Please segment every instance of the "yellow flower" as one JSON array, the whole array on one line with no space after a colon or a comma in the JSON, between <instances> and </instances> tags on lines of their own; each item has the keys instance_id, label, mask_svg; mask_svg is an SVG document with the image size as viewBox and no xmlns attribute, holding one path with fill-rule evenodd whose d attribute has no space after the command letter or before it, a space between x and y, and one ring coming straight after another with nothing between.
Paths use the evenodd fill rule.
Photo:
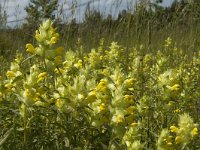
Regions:
<instances>
[{"instance_id":1,"label":"yellow flower","mask_svg":"<svg viewBox=\"0 0 200 150\"><path fill-rule=\"evenodd\" d=\"M82 100L86 97L84 95L79 93L77 97L79 100Z\"/></svg>"},{"instance_id":2,"label":"yellow flower","mask_svg":"<svg viewBox=\"0 0 200 150\"><path fill-rule=\"evenodd\" d=\"M194 136L198 135L198 129L195 127L192 131L191 133L193 137Z\"/></svg>"},{"instance_id":3,"label":"yellow flower","mask_svg":"<svg viewBox=\"0 0 200 150\"><path fill-rule=\"evenodd\" d=\"M99 57L101 61L102 59L103 61L103 56L102 55Z\"/></svg>"},{"instance_id":4,"label":"yellow flower","mask_svg":"<svg viewBox=\"0 0 200 150\"><path fill-rule=\"evenodd\" d=\"M172 91L178 91L180 89L180 85L178 84L176 84L174 85L170 88Z\"/></svg>"},{"instance_id":5,"label":"yellow flower","mask_svg":"<svg viewBox=\"0 0 200 150\"><path fill-rule=\"evenodd\" d=\"M175 139L176 144L177 144L181 143L182 139L180 136L177 136Z\"/></svg>"},{"instance_id":6,"label":"yellow flower","mask_svg":"<svg viewBox=\"0 0 200 150\"><path fill-rule=\"evenodd\" d=\"M57 33L55 34L54 34L52 38L50 40L50 45L51 45L55 44L58 40L59 34Z\"/></svg>"},{"instance_id":7,"label":"yellow flower","mask_svg":"<svg viewBox=\"0 0 200 150\"><path fill-rule=\"evenodd\" d=\"M39 41L40 41L40 34L38 30L36 30L35 35L36 40Z\"/></svg>"},{"instance_id":8,"label":"yellow flower","mask_svg":"<svg viewBox=\"0 0 200 150\"><path fill-rule=\"evenodd\" d=\"M58 108L62 108L64 106L64 102L60 99L57 99L55 104Z\"/></svg>"},{"instance_id":9,"label":"yellow flower","mask_svg":"<svg viewBox=\"0 0 200 150\"><path fill-rule=\"evenodd\" d=\"M109 70L107 69L103 69L102 74L106 76L109 76L110 74Z\"/></svg>"},{"instance_id":10,"label":"yellow flower","mask_svg":"<svg viewBox=\"0 0 200 150\"><path fill-rule=\"evenodd\" d=\"M107 80L103 79L101 79L99 84L97 86L97 91L104 93L107 91L108 91L107 84Z\"/></svg>"},{"instance_id":11,"label":"yellow flower","mask_svg":"<svg viewBox=\"0 0 200 150\"><path fill-rule=\"evenodd\" d=\"M173 145L172 142L168 142L167 145L168 146L172 146Z\"/></svg>"},{"instance_id":12,"label":"yellow flower","mask_svg":"<svg viewBox=\"0 0 200 150\"><path fill-rule=\"evenodd\" d=\"M74 65L76 68L81 69L82 67L82 60L77 60L79 61L75 64Z\"/></svg>"},{"instance_id":13,"label":"yellow flower","mask_svg":"<svg viewBox=\"0 0 200 150\"><path fill-rule=\"evenodd\" d=\"M39 74L38 77L38 78L42 78L47 76L47 72L43 72Z\"/></svg>"},{"instance_id":14,"label":"yellow flower","mask_svg":"<svg viewBox=\"0 0 200 150\"><path fill-rule=\"evenodd\" d=\"M61 68L57 68L53 71L58 74L63 74L64 72L65 71Z\"/></svg>"},{"instance_id":15,"label":"yellow flower","mask_svg":"<svg viewBox=\"0 0 200 150\"><path fill-rule=\"evenodd\" d=\"M56 37L52 37L50 41L51 46L52 45L56 43L57 42L57 38Z\"/></svg>"},{"instance_id":16,"label":"yellow flower","mask_svg":"<svg viewBox=\"0 0 200 150\"><path fill-rule=\"evenodd\" d=\"M26 49L27 47L26 51L30 53L34 53L35 51L35 49L33 45L29 43L27 44L26 45Z\"/></svg>"},{"instance_id":17,"label":"yellow flower","mask_svg":"<svg viewBox=\"0 0 200 150\"><path fill-rule=\"evenodd\" d=\"M102 103L101 105L100 103L99 110L100 112L104 111L106 108L104 103Z\"/></svg>"},{"instance_id":18,"label":"yellow flower","mask_svg":"<svg viewBox=\"0 0 200 150\"><path fill-rule=\"evenodd\" d=\"M123 121L123 116L119 114L116 116L117 122L118 123L122 123Z\"/></svg>"},{"instance_id":19,"label":"yellow flower","mask_svg":"<svg viewBox=\"0 0 200 150\"><path fill-rule=\"evenodd\" d=\"M169 36L165 41L165 47L169 47L172 43L172 40Z\"/></svg>"},{"instance_id":20,"label":"yellow flower","mask_svg":"<svg viewBox=\"0 0 200 150\"><path fill-rule=\"evenodd\" d=\"M180 109L176 109L175 111L174 109L174 113L178 113L182 111Z\"/></svg>"},{"instance_id":21,"label":"yellow flower","mask_svg":"<svg viewBox=\"0 0 200 150\"><path fill-rule=\"evenodd\" d=\"M40 93L35 93L34 98L33 97L34 101L39 101L40 99Z\"/></svg>"},{"instance_id":22,"label":"yellow flower","mask_svg":"<svg viewBox=\"0 0 200 150\"><path fill-rule=\"evenodd\" d=\"M6 76L7 74L8 79L9 78L15 77L15 73L12 71L7 71Z\"/></svg>"},{"instance_id":23,"label":"yellow flower","mask_svg":"<svg viewBox=\"0 0 200 150\"><path fill-rule=\"evenodd\" d=\"M30 97L32 97L32 95L29 89L25 89L24 93L23 94L23 95L25 98Z\"/></svg>"},{"instance_id":24,"label":"yellow flower","mask_svg":"<svg viewBox=\"0 0 200 150\"><path fill-rule=\"evenodd\" d=\"M176 133L179 129L175 126L171 126L170 129L171 132Z\"/></svg>"},{"instance_id":25,"label":"yellow flower","mask_svg":"<svg viewBox=\"0 0 200 150\"><path fill-rule=\"evenodd\" d=\"M134 102L134 96L132 95L124 95L124 100L129 104L133 104Z\"/></svg>"},{"instance_id":26,"label":"yellow flower","mask_svg":"<svg viewBox=\"0 0 200 150\"><path fill-rule=\"evenodd\" d=\"M8 84L5 84L5 87L10 90L14 87L14 85L10 83L6 83Z\"/></svg>"},{"instance_id":27,"label":"yellow flower","mask_svg":"<svg viewBox=\"0 0 200 150\"><path fill-rule=\"evenodd\" d=\"M140 123L134 122L129 125L132 127L137 127L139 124Z\"/></svg>"},{"instance_id":28,"label":"yellow flower","mask_svg":"<svg viewBox=\"0 0 200 150\"><path fill-rule=\"evenodd\" d=\"M120 115L122 114L117 114L115 115L114 115L112 119L114 121L112 122L118 123L122 123L124 119L124 116Z\"/></svg>"},{"instance_id":29,"label":"yellow flower","mask_svg":"<svg viewBox=\"0 0 200 150\"><path fill-rule=\"evenodd\" d=\"M130 88L133 87L134 81L134 79L132 78L128 79L127 78L124 82L124 84L126 88Z\"/></svg>"},{"instance_id":30,"label":"yellow flower","mask_svg":"<svg viewBox=\"0 0 200 150\"><path fill-rule=\"evenodd\" d=\"M38 81L36 82L39 82L43 80L44 80L47 75L47 72L43 72L39 74L38 77Z\"/></svg>"}]
</instances>

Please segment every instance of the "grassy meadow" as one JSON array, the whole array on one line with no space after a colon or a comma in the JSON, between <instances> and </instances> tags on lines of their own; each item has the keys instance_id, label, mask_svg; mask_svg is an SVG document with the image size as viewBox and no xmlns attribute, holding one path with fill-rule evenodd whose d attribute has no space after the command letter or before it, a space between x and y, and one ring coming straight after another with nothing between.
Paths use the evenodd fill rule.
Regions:
<instances>
[{"instance_id":1,"label":"grassy meadow","mask_svg":"<svg viewBox=\"0 0 200 150\"><path fill-rule=\"evenodd\" d=\"M0 28L0 59L1 63L0 76L0 150L110 150L200 150L200 137L199 133L200 115L200 28L200 5L197 1L189 2L173 2L170 7L162 7L157 3L138 3L133 10L122 10L115 19L111 14L105 17L98 10L90 10L88 6L85 13L85 20L81 22L72 21L63 23L52 19L45 19L33 27L26 23L17 28Z\"/></svg>"}]
</instances>

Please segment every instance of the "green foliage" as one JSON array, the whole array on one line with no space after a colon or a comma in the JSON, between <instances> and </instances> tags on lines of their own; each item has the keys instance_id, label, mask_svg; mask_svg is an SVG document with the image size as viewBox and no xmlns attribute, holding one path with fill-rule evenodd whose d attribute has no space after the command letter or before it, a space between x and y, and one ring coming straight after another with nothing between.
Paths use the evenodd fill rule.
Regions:
<instances>
[{"instance_id":1,"label":"green foliage","mask_svg":"<svg viewBox=\"0 0 200 150\"><path fill-rule=\"evenodd\" d=\"M105 46L109 46L112 41L115 41L127 48L142 45L144 53L149 52L156 52L160 49L162 49L163 41L170 36L176 45L181 48L187 53L192 53L198 51L200 44L199 12L200 6L198 2L175 1L170 7L161 7L159 1L150 1L147 3L137 3L133 9L131 2L129 6L131 7L127 10L122 10L116 19L113 15L104 16L103 13L93 9L89 3L85 13L85 18L82 22L78 22L77 18L74 18L69 21L64 22L63 18L56 18L54 24L57 24L58 30L62 37L60 42L64 48L76 50L78 46L73 43L79 43L76 41L79 41L84 49L84 52L88 52L93 48L97 48L101 38L105 38ZM5 47L14 54L17 49L22 49L23 44L31 41L34 42L33 34L43 19L41 18L50 17L53 21L57 12L62 13L66 13L61 10L59 11L55 1L50 1L48 5L43 5L44 0L40 3L35 1L26 8L30 11L30 15L27 16L27 22L20 28L16 30L9 29L1 31L7 33L0 35L3 42L1 42L0 47L1 51L4 51ZM71 11L72 15L75 15L76 9L76 2ZM119 3L120 6L120 2L113 1L113 3ZM63 20L62 24L59 20Z\"/></svg>"},{"instance_id":2,"label":"green foliage","mask_svg":"<svg viewBox=\"0 0 200 150\"><path fill-rule=\"evenodd\" d=\"M26 25L28 28L28 30L32 30L32 32L28 34L33 34L33 32L37 29L39 24L45 19L50 19L55 20L55 12L58 6L58 0L31 0L29 4L25 9L27 13L26 21L27 21Z\"/></svg>"}]
</instances>

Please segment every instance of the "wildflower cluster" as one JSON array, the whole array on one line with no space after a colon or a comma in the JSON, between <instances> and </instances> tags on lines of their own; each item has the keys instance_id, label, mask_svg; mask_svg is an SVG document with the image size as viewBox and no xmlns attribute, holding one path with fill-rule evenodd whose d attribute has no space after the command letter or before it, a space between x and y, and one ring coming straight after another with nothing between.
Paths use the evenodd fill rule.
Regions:
<instances>
[{"instance_id":1,"label":"wildflower cluster","mask_svg":"<svg viewBox=\"0 0 200 150\"><path fill-rule=\"evenodd\" d=\"M187 146L189 147L188 145L193 139L197 137L198 133L197 124L194 123L192 118L186 113L185 113L179 116L179 118L178 127L174 125L170 126L170 131L167 129L163 129L158 139L157 146L158 149L182 149Z\"/></svg>"},{"instance_id":2,"label":"wildflower cluster","mask_svg":"<svg viewBox=\"0 0 200 150\"><path fill-rule=\"evenodd\" d=\"M4 110L0 116L0 148L13 149L12 145L17 145L16 149L22 149L26 148L33 149L126 149L130 150L153 149L161 149L165 150L176 149L186 149L200 148L198 129L198 124L199 99L200 95L199 88L200 79L199 77L200 53L196 53L190 62L187 55L183 54L183 51L173 46L173 40L169 38L165 41L164 50L153 54L146 54L140 53L144 47L126 49L114 42L109 47L105 47L102 39L99 47L85 54L71 50L65 51L58 43L59 35L49 19L39 27L35 34L36 44L27 43L26 48L28 54L28 58L23 58L21 54L16 55L15 61L11 62L10 67L6 72L2 72L0 78L0 110ZM80 44L80 50L84 49Z\"/></svg>"}]
</instances>

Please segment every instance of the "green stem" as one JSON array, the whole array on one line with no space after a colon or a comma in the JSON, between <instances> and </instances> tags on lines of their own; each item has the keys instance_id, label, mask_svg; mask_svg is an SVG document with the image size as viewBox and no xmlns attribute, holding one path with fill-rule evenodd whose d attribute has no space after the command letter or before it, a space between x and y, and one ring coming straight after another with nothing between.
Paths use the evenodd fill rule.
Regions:
<instances>
[{"instance_id":1,"label":"green stem","mask_svg":"<svg viewBox=\"0 0 200 150\"><path fill-rule=\"evenodd\" d=\"M24 111L24 116L23 120L24 132L24 144L23 147L24 145L24 150L28 149L27 148L27 126L26 128L27 122L27 108L25 104L24 108L25 106Z\"/></svg>"}]
</instances>

